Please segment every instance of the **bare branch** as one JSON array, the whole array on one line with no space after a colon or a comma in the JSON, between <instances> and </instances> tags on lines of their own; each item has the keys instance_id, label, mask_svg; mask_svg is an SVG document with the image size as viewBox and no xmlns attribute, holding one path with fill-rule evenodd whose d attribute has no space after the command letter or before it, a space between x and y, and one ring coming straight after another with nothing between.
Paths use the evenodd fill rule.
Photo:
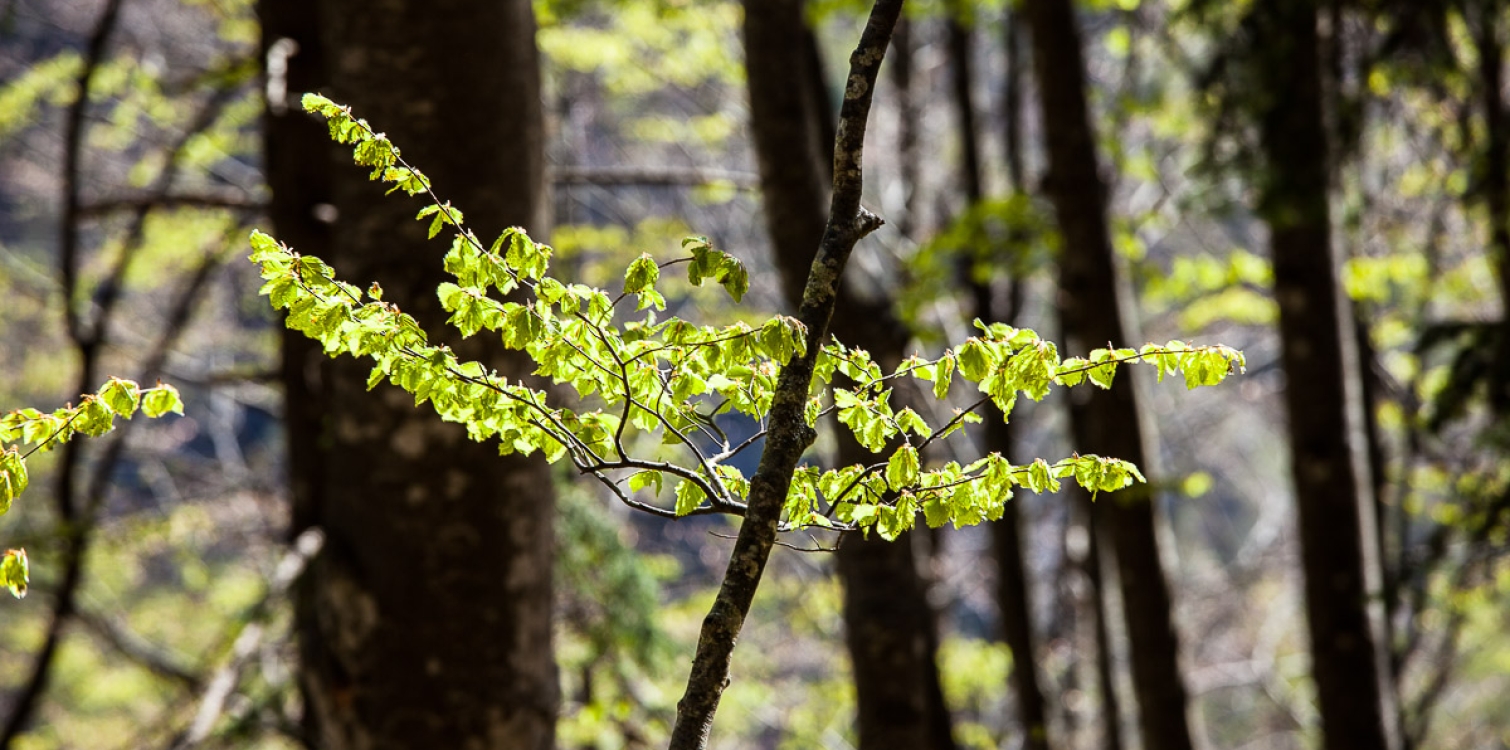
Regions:
<instances>
[{"instance_id":1,"label":"bare branch","mask_svg":"<svg viewBox=\"0 0 1510 750\"><path fill-rule=\"evenodd\" d=\"M555 185L589 185L603 187L636 186L680 186L693 187L732 183L738 190L751 191L759 187L759 176L750 172L694 167L631 167L615 166L603 167L562 165L555 167L549 172Z\"/></svg>"},{"instance_id":2,"label":"bare branch","mask_svg":"<svg viewBox=\"0 0 1510 750\"><path fill-rule=\"evenodd\" d=\"M156 194L148 192L117 196L93 201L79 206L78 213L79 218L98 218L117 213L149 211L156 209L193 208L228 209L262 211L267 203L250 198L240 191L220 193L172 194Z\"/></svg>"},{"instance_id":3,"label":"bare branch","mask_svg":"<svg viewBox=\"0 0 1510 750\"><path fill-rule=\"evenodd\" d=\"M180 659L135 632L126 624L99 612L82 609L77 613L78 621L104 644L127 659L158 676L178 684L194 692L201 688L201 677L186 666L180 663Z\"/></svg>"},{"instance_id":4,"label":"bare branch","mask_svg":"<svg viewBox=\"0 0 1510 750\"><path fill-rule=\"evenodd\" d=\"M322 549L325 539L323 531L317 528L310 528L301 533L276 567L263 599L248 612L245 625L235 640L227 659L211 676L200 699L193 721L187 730L170 744L171 750L186 750L195 747L210 737L239 681L242 671L258 650L265 634L265 622L274 609L273 604L281 600L312 558Z\"/></svg>"}]
</instances>

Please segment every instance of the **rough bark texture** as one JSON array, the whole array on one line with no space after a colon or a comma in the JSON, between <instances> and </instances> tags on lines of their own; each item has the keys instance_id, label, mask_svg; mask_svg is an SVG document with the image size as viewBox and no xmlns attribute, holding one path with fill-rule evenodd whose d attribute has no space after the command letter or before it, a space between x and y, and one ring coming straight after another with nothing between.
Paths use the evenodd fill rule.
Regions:
<instances>
[{"instance_id":1,"label":"rough bark texture","mask_svg":"<svg viewBox=\"0 0 1510 750\"><path fill-rule=\"evenodd\" d=\"M1326 140L1322 109L1314 0L1278 0L1263 5L1256 20L1256 46L1265 56L1257 63L1263 80L1260 134L1267 161L1261 210L1270 228L1284 367L1289 385L1284 395L1290 421L1292 470L1296 491L1308 621L1325 747L1330 750L1386 748L1378 669L1367 611L1358 486L1348 439L1346 368L1342 340L1344 324L1330 239Z\"/></svg>"},{"instance_id":2,"label":"rough bark texture","mask_svg":"<svg viewBox=\"0 0 1510 750\"><path fill-rule=\"evenodd\" d=\"M846 634L855 676L860 746L863 750L931 748L943 750L954 746L935 661L936 626L909 536L891 542L854 535L844 540L837 554L837 569L844 584ZM826 221L823 200L833 150L824 140L822 78L814 51L799 57L792 55L793 39L806 39L806 49L815 50L802 16L801 2L786 0L749 0L746 4L745 38L753 133L759 162L767 225L785 293L794 305L802 298L805 280ZM884 367L893 367L902 360L907 336L888 299L855 295L853 283L841 284L831 329L840 341L868 349ZM841 464L870 462L875 459L848 435L841 435L838 460Z\"/></svg>"},{"instance_id":3,"label":"rough bark texture","mask_svg":"<svg viewBox=\"0 0 1510 750\"><path fill-rule=\"evenodd\" d=\"M558 696L551 644L552 490L544 461L498 456L495 446L470 442L460 427L440 422L400 391L384 386L367 393L364 365L347 358L313 366L301 346L287 349L297 532L310 524L325 528L328 542L310 568L296 604L309 741L325 748L552 748ZM543 156L538 74L531 7L528 1L414 3L325 0L314 7L286 0L264 0L264 19L282 19L266 33L294 37L302 51L290 61L290 94L323 80L323 90L387 132L485 237L515 223L543 232ZM322 241L320 228L310 223L311 204L328 200L338 209L328 246L314 247L351 280L380 282L388 298L438 331L444 317L433 292L442 279L440 244L426 242L412 202L388 196L359 169L343 163L322 179L326 150L312 144L324 129L299 115L269 117L269 160L277 228L292 243ZM480 340L451 343L464 355L516 368L493 343Z\"/></svg>"},{"instance_id":4,"label":"rough bark texture","mask_svg":"<svg viewBox=\"0 0 1510 750\"><path fill-rule=\"evenodd\" d=\"M1113 343L1120 346L1132 344L1121 316L1104 196L1086 100L1086 82L1078 28L1071 0L1031 0L1025 3L1026 16L1033 35L1034 65L1042 107L1050 163L1046 186L1055 208L1063 239L1058 306L1067 345L1076 352ZM1154 507L1148 492L1135 489L1101 500L1097 523L1103 541L1110 543L1117 566L1130 649L1133 682L1144 746L1164 750L1188 750L1192 745L1187 713L1187 697L1178 666L1178 644L1172 621L1172 604L1161 566L1155 531ZM1089 389L1072 394L1072 430L1077 452L1114 456L1145 466L1148 453L1143 445L1140 417L1130 377L1124 373L1110 390Z\"/></svg>"},{"instance_id":5,"label":"rough bark texture","mask_svg":"<svg viewBox=\"0 0 1510 750\"><path fill-rule=\"evenodd\" d=\"M807 277L797 318L807 327L808 351L782 368L770 412L768 433L759 466L751 482L746 513L716 599L704 621L686 690L679 703L670 745L673 750L705 748L716 709L729 679L729 661L775 541L780 513L799 459L816 436L802 416L820 345L828 336L846 264L857 242L880 226L882 220L861 207L863 142L877 75L901 8L902 0L877 0L853 54L836 132L833 187L829 216Z\"/></svg>"}]
</instances>

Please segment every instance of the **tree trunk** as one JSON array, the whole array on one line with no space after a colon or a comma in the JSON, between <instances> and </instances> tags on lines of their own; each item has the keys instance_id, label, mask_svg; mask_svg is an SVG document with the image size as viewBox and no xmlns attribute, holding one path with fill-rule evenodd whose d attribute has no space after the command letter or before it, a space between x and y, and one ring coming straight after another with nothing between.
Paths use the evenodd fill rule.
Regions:
<instances>
[{"instance_id":1,"label":"tree trunk","mask_svg":"<svg viewBox=\"0 0 1510 750\"><path fill-rule=\"evenodd\" d=\"M903 17L899 22L894 34L890 68L890 79L896 100L898 179L901 191L900 215L892 217L892 223L902 237L912 239L916 228L916 210L919 181L917 138L919 116L912 91L913 85L914 62L911 21Z\"/></svg>"},{"instance_id":2,"label":"tree trunk","mask_svg":"<svg viewBox=\"0 0 1510 750\"><path fill-rule=\"evenodd\" d=\"M1013 655L1012 682L1025 750L1046 750L1050 746L1043 694L1039 683L1030 594L1021 540L1021 502L1009 502L1001 519L991 526L998 573L997 590L1003 637ZM962 179L967 206L973 206L985 198L972 93L971 28L957 15L948 21L948 40L953 95L961 144ZM1017 41L1017 24L1010 16L1007 21L1006 152L1010 189L1021 192L1024 180L1019 137L1021 61ZM1022 290L1020 280L1014 277L1007 285L976 281L966 259L964 272L972 293L976 316L989 321L1012 322L1017 316ZM1013 427L1002 419L998 409L991 405L985 408L984 449L1013 457ZM1015 268L1009 257L999 258L1002 267Z\"/></svg>"},{"instance_id":3,"label":"tree trunk","mask_svg":"<svg viewBox=\"0 0 1510 750\"><path fill-rule=\"evenodd\" d=\"M1502 304L1502 323L1498 331L1489 382L1489 402L1494 414L1502 419L1510 415L1510 140L1503 91L1503 41L1501 29L1502 3L1498 0L1482 0L1477 38L1480 85L1486 142L1484 158L1483 188L1490 229L1490 249L1497 273Z\"/></svg>"},{"instance_id":4,"label":"tree trunk","mask_svg":"<svg viewBox=\"0 0 1510 750\"><path fill-rule=\"evenodd\" d=\"M1073 5L1069 0L1029 0L1024 7L1033 38L1034 63L1048 146L1049 175L1045 183L1057 215L1063 239L1058 305L1067 345L1075 352L1111 344L1134 344L1122 320L1105 201L1086 98L1085 71ZM1144 747L1162 750L1187 750L1192 747L1185 688L1178 667L1178 644L1172 620L1172 604L1160 562L1152 498L1145 487L1123 492L1101 501L1097 522L1102 541L1110 543L1117 567L1130 648L1132 674ZM1110 390L1087 389L1070 394L1074 445L1078 452L1114 456L1145 466L1149 453L1143 445L1140 416L1130 376L1124 373Z\"/></svg>"},{"instance_id":5,"label":"tree trunk","mask_svg":"<svg viewBox=\"0 0 1510 750\"><path fill-rule=\"evenodd\" d=\"M1104 524L1098 517L1103 513L1093 502L1088 494L1077 489L1070 489L1071 500L1077 515L1083 519L1086 536L1086 549L1083 567L1088 583L1089 607L1095 652L1094 669L1100 698L1099 719L1102 734L1101 747L1105 750L1123 750L1121 700L1116 688L1114 663L1107 604L1104 563L1101 554L1100 530Z\"/></svg>"},{"instance_id":6,"label":"tree trunk","mask_svg":"<svg viewBox=\"0 0 1510 750\"><path fill-rule=\"evenodd\" d=\"M850 535L839 547L837 568L845 586L845 620L857 691L859 736L861 750L933 748L943 750L953 747L935 661L936 637L930 633L933 618L908 536L891 542ZM818 88L817 54L792 55L793 48L809 34L803 21L801 3L793 0L747 0L744 29L753 136L759 163L766 220L784 292L794 306L800 298L825 225L826 163L832 162L831 145L823 140L824 120L815 109L826 97ZM885 368L901 362L907 337L888 299L855 295L853 283L842 283L831 327L838 340L868 349ZM842 462L865 462L871 457L845 435L838 458Z\"/></svg>"},{"instance_id":7,"label":"tree trunk","mask_svg":"<svg viewBox=\"0 0 1510 750\"><path fill-rule=\"evenodd\" d=\"M1292 470L1295 483L1307 610L1320 712L1327 750L1386 748L1378 666L1367 610L1358 484L1349 443L1349 425L1345 407L1348 375L1343 352L1344 324L1330 239L1326 133L1323 119L1315 0L1279 0L1261 5L1254 23L1256 48L1264 55L1257 63L1268 105L1260 113L1260 136L1267 160L1261 211L1270 228L1283 360L1288 384L1284 395L1290 421Z\"/></svg>"},{"instance_id":8,"label":"tree trunk","mask_svg":"<svg viewBox=\"0 0 1510 750\"><path fill-rule=\"evenodd\" d=\"M385 385L366 393L364 366L348 358L312 366L305 346L286 349L296 526L323 526L328 542L311 567L296 606L308 740L324 748L474 747L543 750L553 747L558 688L551 646L552 491L549 470L542 460L498 456L495 446L470 442L463 429L414 409L410 397ZM528 1L365 4L349 0L324 0L313 8L288 0L263 0L268 41L287 34L301 45L289 68L290 97L324 80L327 93L388 133L485 235L519 223L542 233L544 199L541 109L532 12ZM328 150L313 143L324 131L305 117L271 114L267 134L276 228L288 240L324 244L323 231L309 220L314 203L329 201L337 210L327 246L314 246L348 278L378 281L390 299L437 331L444 317L433 292L442 279L442 244L425 242L424 227L413 220L416 204L390 197L348 163L322 176ZM497 362L502 372L522 374L521 364L481 339L449 342L465 357Z\"/></svg>"}]
</instances>

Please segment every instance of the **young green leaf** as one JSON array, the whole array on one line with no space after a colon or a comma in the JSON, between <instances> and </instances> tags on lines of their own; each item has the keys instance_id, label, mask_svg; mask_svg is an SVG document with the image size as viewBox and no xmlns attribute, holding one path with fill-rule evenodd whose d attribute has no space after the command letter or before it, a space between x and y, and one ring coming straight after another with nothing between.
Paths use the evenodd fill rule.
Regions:
<instances>
[{"instance_id":1,"label":"young green leaf","mask_svg":"<svg viewBox=\"0 0 1510 750\"><path fill-rule=\"evenodd\" d=\"M649 254L642 254L629 265L625 275L624 293L638 294L644 291L654 289L659 279L660 270L654 259Z\"/></svg>"},{"instance_id":2,"label":"young green leaf","mask_svg":"<svg viewBox=\"0 0 1510 750\"><path fill-rule=\"evenodd\" d=\"M145 415L151 418L156 418L170 412L183 416L183 403L177 390L173 385L160 384L156 387L142 392L142 410Z\"/></svg>"},{"instance_id":3,"label":"young green leaf","mask_svg":"<svg viewBox=\"0 0 1510 750\"><path fill-rule=\"evenodd\" d=\"M888 461L886 472L887 483L893 491L899 491L915 484L918 480L919 468L919 457L915 448L910 445L903 445L896 450Z\"/></svg>"},{"instance_id":4,"label":"young green leaf","mask_svg":"<svg viewBox=\"0 0 1510 750\"><path fill-rule=\"evenodd\" d=\"M675 512L677 516L684 516L699 508L705 497L704 492L690 481L684 480L678 484L675 492L676 498Z\"/></svg>"},{"instance_id":5,"label":"young green leaf","mask_svg":"<svg viewBox=\"0 0 1510 750\"><path fill-rule=\"evenodd\" d=\"M13 447L0 454L0 515L5 514L10 508L13 502L28 486L29 480L26 466L20 453Z\"/></svg>"},{"instance_id":6,"label":"young green leaf","mask_svg":"<svg viewBox=\"0 0 1510 750\"><path fill-rule=\"evenodd\" d=\"M15 598L20 599L26 597L29 581L29 567L27 555L24 549L7 549L0 561L0 584L6 587Z\"/></svg>"}]
</instances>

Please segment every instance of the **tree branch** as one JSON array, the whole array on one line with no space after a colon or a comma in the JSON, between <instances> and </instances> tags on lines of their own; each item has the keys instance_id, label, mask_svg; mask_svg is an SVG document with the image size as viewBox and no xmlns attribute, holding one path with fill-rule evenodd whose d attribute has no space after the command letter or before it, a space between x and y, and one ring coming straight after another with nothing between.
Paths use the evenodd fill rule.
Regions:
<instances>
[{"instance_id":1,"label":"tree branch","mask_svg":"<svg viewBox=\"0 0 1510 750\"><path fill-rule=\"evenodd\" d=\"M740 171L692 167L640 167L608 166L604 167L563 165L551 168L550 173L553 183L559 186L588 185L604 187L635 186L706 186L721 183L731 183L739 190L750 191L758 188L758 175Z\"/></svg>"},{"instance_id":2,"label":"tree branch","mask_svg":"<svg viewBox=\"0 0 1510 750\"><path fill-rule=\"evenodd\" d=\"M234 642L228 659L216 670L208 681L190 727L170 744L171 750L188 750L208 739L216 724L225 711L227 701L234 692L242 671L261 645L265 631L264 622L273 610L273 604L281 599L324 544L324 534L319 528L310 528L302 532L276 567L265 595L247 614L246 623Z\"/></svg>"},{"instance_id":3,"label":"tree branch","mask_svg":"<svg viewBox=\"0 0 1510 750\"><path fill-rule=\"evenodd\" d=\"M180 663L180 659L135 632L126 624L99 612L82 609L77 614L78 621L106 645L134 663L141 666L156 675L193 691L200 689L201 678L189 668Z\"/></svg>"},{"instance_id":4,"label":"tree branch","mask_svg":"<svg viewBox=\"0 0 1510 750\"><path fill-rule=\"evenodd\" d=\"M716 600L703 624L686 691L679 704L670 744L671 750L700 750L706 746L715 710L727 685L731 655L776 538L780 514L797 462L816 436L803 414L816 360L828 331L845 265L857 241L881 225L881 219L861 207L863 142L876 78L904 0L877 0L851 59L835 144L833 192L828 222L810 270L798 316L808 332L807 352L783 366L770 413L770 426L759 468L751 483L747 512Z\"/></svg>"},{"instance_id":5,"label":"tree branch","mask_svg":"<svg viewBox=\"0 0 1510 750\"><path fill-rule=\"evenodd\" d=\"M92 201L79 207L77 215L81 218L95 218L121 212L140 212L154 209L195 208L250 210L260 211L266 209L266 203L249 197L239 191L220 193L193 193L159 194L150 192L126 194Z\"/></svg>"}]
</instances>

